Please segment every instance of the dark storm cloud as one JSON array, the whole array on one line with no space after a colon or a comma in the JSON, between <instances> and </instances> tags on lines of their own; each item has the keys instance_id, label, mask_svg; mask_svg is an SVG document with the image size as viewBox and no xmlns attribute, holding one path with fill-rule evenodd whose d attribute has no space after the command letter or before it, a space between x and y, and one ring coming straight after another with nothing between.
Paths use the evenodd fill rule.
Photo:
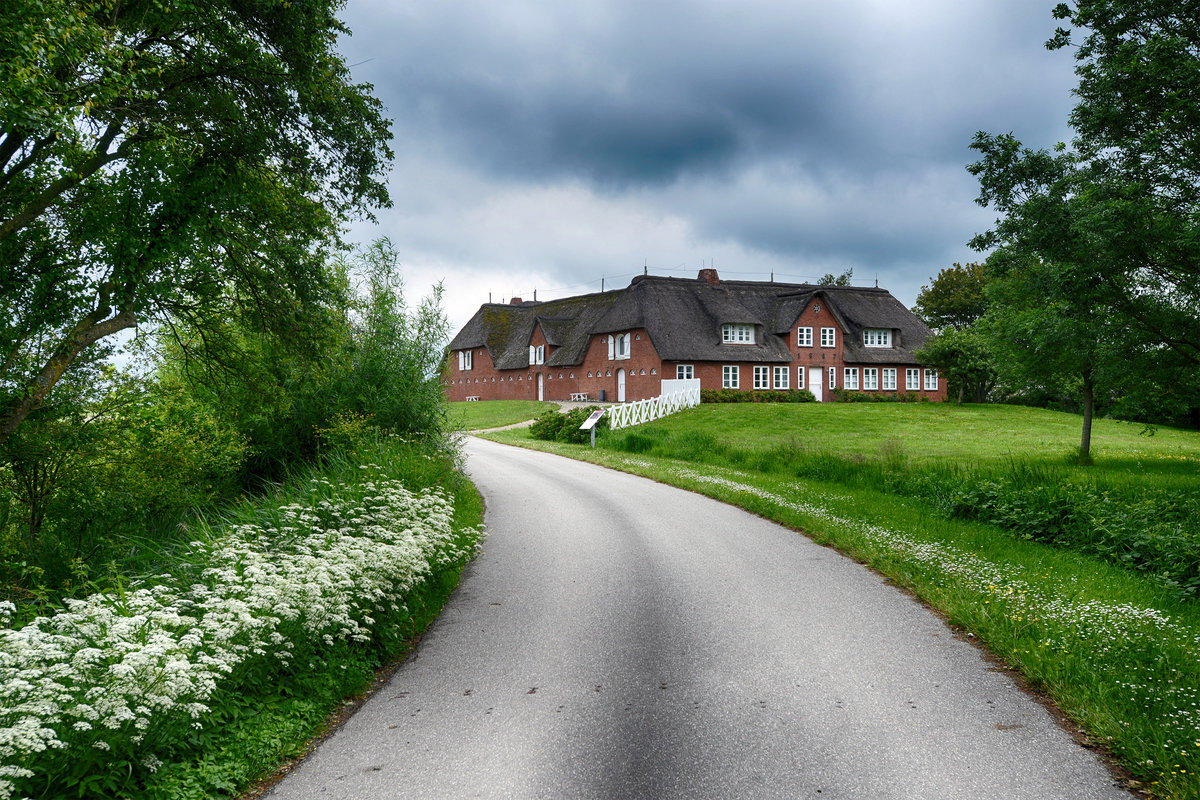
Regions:
<instances>
[{"instance_id":1,"label":"dark storm cloud","mask_svg":"<svg viewBox=\"0 0 1200 800\"><path fill-rule=\"evenodd\" d=\"M796 0L614 0L564 3L545 0L349 0L347 20L355 35L341 44L357 79L372 82L395 122L397 166L392 180L397 209L385 215L387 232L431 263L547 275L566 287L597 278L612 259L636 260L671 247L687 250L662 256L670 264L716 255L820 273L839 265L917 285L951 261L972 257L964 243L990 223L991 215L972 204L978 189L965 169L975 131L1014 132L1026 142L1044 148L1065 137L1072 63L1068 54L1043 49L1054 28L1050 0L843 0L837 3ZM924 274L899 278L904 269Z\"/></svg>"}]
</instances>

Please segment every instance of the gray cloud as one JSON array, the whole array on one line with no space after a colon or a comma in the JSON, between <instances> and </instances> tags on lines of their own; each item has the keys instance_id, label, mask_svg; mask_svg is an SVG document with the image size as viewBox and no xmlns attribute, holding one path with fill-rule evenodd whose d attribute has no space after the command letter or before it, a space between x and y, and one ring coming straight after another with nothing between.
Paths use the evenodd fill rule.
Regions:
<instances>
[{"instance_id":1,"label":"gray cloud","mask_svg":"<svg viewBox=\"0 0 1200 800\"><path fill-rule=\"evenodd\" d=\"M398 208L384 215L381 228L423 268L444 268L451 293L456 274L532 274L564 286L581 285L614 267L612 260L640 263L654 252L672 266L716 255L815 275L838 263L916 287L952 259L970 257L964 243L991 218L972 204L977 189L965 171L975 130L1010 131L1040 147L1065 138L1072 64L1068 55L1043 50L1054 25L1048 0L925 0L906 4L853 0L836 4L780 0L552 3L541 0L416 2L412 0L350 0L346 19L356 34L342 45L358 79L371 82L394 118L398 158L392 184Z\"/></svg>"}]
</instances>

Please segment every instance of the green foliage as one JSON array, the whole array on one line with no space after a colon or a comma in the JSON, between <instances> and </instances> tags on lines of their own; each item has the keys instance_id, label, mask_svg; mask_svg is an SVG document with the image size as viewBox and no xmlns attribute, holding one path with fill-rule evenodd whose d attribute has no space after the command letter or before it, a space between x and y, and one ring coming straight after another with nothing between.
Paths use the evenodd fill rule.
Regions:
<instances>
[{"instance_id":1,"label":"green foliage","mask_svg":"<svg viewBox=\"0 0 1200 800\"><path fill-rule=\"evenodd\" d=\"M815 396L808 390L766 390L758 389L747 391L731 389L701 389L701 403L788 403L815 402Z\"/></svg>"},{"instance_id":2,"label":"green foliage","mask_svg":"<svg viewBox=\"0 0 1200 800\"><path fill-rule=\"evenodd\" d=\"M972 326L967 328L947 328L929 338L914 354L920 363L936 368L941 376L947 381L949 394L955 396L958 404L969 398L973 402L984 403L998 379L995 357L991 340L982 326Z\"/></svg>"},{"instance_id":3,"label":"green foliage","mask_svg":"<svg viewBox=\"0 0 1200 800\"><path fill-rule=\"evenodd\" d=\"M929 285L922 287L913 310L933 331L967 328L985 314L988 302L985 290L987 279L985 267L977 262L964 265L955 262L950 268L942 269Z\"/></svg>"},{"instance_id":4,"label":"green foliage","mask_svg":"<svg viewBox=\"0 0 1200 800\"><path fill-rule=\"evenodd\" d=\"M905 403L928 402L926 398L918 393L913 393L902 391L889 392L848 390L839 387L831 390L831 395L834 401L844 403Z\"/></svg>"},{"instance_id":5,"label":"green foliage","mask_svg":"<svg viewBox=\"0 0 1200 800\"><path fill-rule=\"evenodd\" d=\"M274 331L296 349L307 343L306 306L323 303L332 290L323 267L348 217L389 203L383 176L390 157L388 125L368 86L354 84L334 45L345 29L336 17L339 0L288 3L180 2L115 4L104 0L13 0L0 8L0 253L0 351L6 353L0 373L0 441L9 436L95 343L134 325L161 327L168 334L181 322L208 335L191 343L221 350L221 321L232 316L253 322L252 332Z\"/></svg>"},{"instance_id":6,"label":"green foliage","mask_svg":"<svg viewBox=\"0 0 1200 800\"><path fill-rule=\"evenodd\" d=\"M537 439L579 444L589 443L591 436L591 431L579 429L582 424L594 411L599 410L600 406L593 405L573 408L564 413L553 409L546 412L536 418L530 428L530 435ZM595 426L597 433L608 429L608 416L602 416Z\"/></svg>"},{"instance_id":7,"label":"green foliage","mask_svg":"<svg viewBox=\"0 0 1200 800\"><path fill-rule=\"evenodd\" d=\"M997 248L1002 273L1012 273L1003 262L1050 276L1045 325L1021 324L1043 297L1039 291L1009 292L1010 298L1024 295L999 317L1009 331L1047 331L1025 360L1028 365L1058 365L1078 383L1081 402L1089 407L1088 383L1102 395L1116 395L1115 406L1142 415L1160 413L1174 419L1200 409L1200 395L1189 380L1200 363L1200 222L1200 161L1196 123L1200 116L1200 20L1192 6L1160 0L1083 0L1055 7L1054 16L1086 31L1080 41L1072 41L1071 30L1059 29L1048 44L1051 50L1074 46L1079 102L1069 118L1076 135L1070 148L1060 144L1052 151L1025 148L1013 135L977 134L971 147L982 157L967 168L981 180L980 204L993 206L1001 216L992 229L972 242L979 249ZM1100 368L1114 362L1137 372L1105 381ZM1085 346L1102 333L1099 348ZM1080 451L1087 456L1086 429ZM1073 324L1076 338L1066 335Z\"/></svg>"},{"instance_id":8,"label":"green foliage","mask_svg":"<svg viewBox=\"0 0 1200 800\"><path fill-rule=\"evenodd\" d=\"M850 286L853 275L853 268L847 268L844 272L839 275L835 275L832 273L828 273L818 279L817 284L824 286Z\"/></svg>"}]
</instances>

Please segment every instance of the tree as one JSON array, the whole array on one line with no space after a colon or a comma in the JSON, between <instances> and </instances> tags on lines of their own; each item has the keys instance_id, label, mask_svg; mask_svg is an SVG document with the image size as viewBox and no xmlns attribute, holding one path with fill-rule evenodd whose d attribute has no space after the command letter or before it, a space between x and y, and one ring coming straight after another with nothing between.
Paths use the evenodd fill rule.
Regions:
<instances>
[{"instance_id":1,"label":"tree","mask_svg":"<svg viewBox=\"0 0 1200 800\"><path fill-rule=\"evenodd\" d=\"M355 85L334 47L337 35L349 33L336 17L341 0L262 0L178 0L172 3L100 0L10 0L0 6L0 234L0 441L7 439L90 347L119 331L141 325L219 332L219 321L238 314L264 332L287 333L294 344L304 343L304 309L332 292L326 263L346 218L390 203L382 177L391 156L387 124L367 85Z\"/></svg>"},{"instance_id":2,"label":"tree","mask_svg":"<svg viewBox=\"0 0 1200 800\"><path fill-rule=\"evenodd\" d=\"M1080 464L1091 464L1091 432L1098 394L1116 386L1115 372L1127 329L1095 301L1097 283L1081 263L1055 264L1002 252L989 261L997 275L989 284L990 312L980 323L997 355L995 365L1009 384L1037 388L1049 394L1077 399L1083 416L1079 455Z\"/></svg>"},{"instance_id":3,"label":"tree","mask_svg":"<svg viewBox=\"0 0 1200 800\"><path fill-rule=\"evenodd\" d=\"M847 268L844 272L836 276L832 273L827 273L817 281L817 285L826 286L850 286L853 274L853 268Z\"/></svg>"},{"instance_id":4,"label":"tree","mask_svg":"<svg viewBox=\"0 0 1200 800\"><path fill-rule=\"evenodd\" d=\"M931 337L915 354L920 363L936 368L948 383L950 392L956 397L956 402L961 405L968 396L972 402L985 403L997 380L997 374L991 341L987 335L976 326L959 329L951 327Z\"/></svg>"},{"instance_id":5,"label":"tree","mask_svg":"<svg viewBox=\"0 0 1200 800\"><path fill-rule=\"evenodd\" d=\"M975 240L977 247L1015 247L1051 263L1086 262L1097 281L1091 296L1128 325L1167 347L1188 363L1200 364L1200 182L1200 14L1195 3L1166 0L1080 0L1073 5L1058 4L1053 15L1087 31L1076 50L1079 102L1069 117L1076 134L1070 149L1061 144L1053 151L1025 149L1014 136L978 133L972 146L982 157L968 169L981 180L980 204L993 206L1003 215L993 230ZM1071 30L1059 28L1046 46L1055 50L1073 45Z\"/></svg>"},{"instance_id":6,"label":"tree","mask_svg":"<svg viewBox=\"0 0 1200 800\"><path fill-rule=\"evenodd\" d=\"M967 328L984 315L987 309L987 299L985 291L987 280L985 266L979 263L960 264L956 262L950 268L942 269L929 285L922 287L913 310L932 330L941 331L948 328L959 329Z\"/></svg>"}]
</instances>

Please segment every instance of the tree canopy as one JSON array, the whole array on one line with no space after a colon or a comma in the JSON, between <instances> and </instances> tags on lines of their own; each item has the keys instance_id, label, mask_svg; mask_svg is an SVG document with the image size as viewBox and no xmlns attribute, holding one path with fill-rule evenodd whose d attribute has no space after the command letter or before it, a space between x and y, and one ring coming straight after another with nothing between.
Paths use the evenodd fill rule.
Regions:
<instances>
[{"instance_id":1,"label":"tree canopy","mask_svg":"<svg viewBox=\"0 0 1200 800\"><path fill-rule=\"evenodd\" d=\"M960 264L955 262L950 268L942 269L929 285L922 287L913 310L929 327L936 331L966 328L983 316L987 309L986 285L987 277L984 265L977 263Z\"/></svg>"},{"instance_id":2,"label":"tree canopy","mask_svg":"<svg viewBox=\"0 0 1200 800\"><path fill-rule=\"evenodd\" d=\"M330 292L327 264L345 219L390 203L383 178L390 160L390 131L369 85L355 84L334 45L348 31L337 18L340 0L204 0L179 0L170 4L135 0L12 0L0 7L0 236L0 442L12 433L87 348L123 329L188 321L194 330L236 314L267 330L303 333L306 308Z\"/></svg>"}]
</instances>

